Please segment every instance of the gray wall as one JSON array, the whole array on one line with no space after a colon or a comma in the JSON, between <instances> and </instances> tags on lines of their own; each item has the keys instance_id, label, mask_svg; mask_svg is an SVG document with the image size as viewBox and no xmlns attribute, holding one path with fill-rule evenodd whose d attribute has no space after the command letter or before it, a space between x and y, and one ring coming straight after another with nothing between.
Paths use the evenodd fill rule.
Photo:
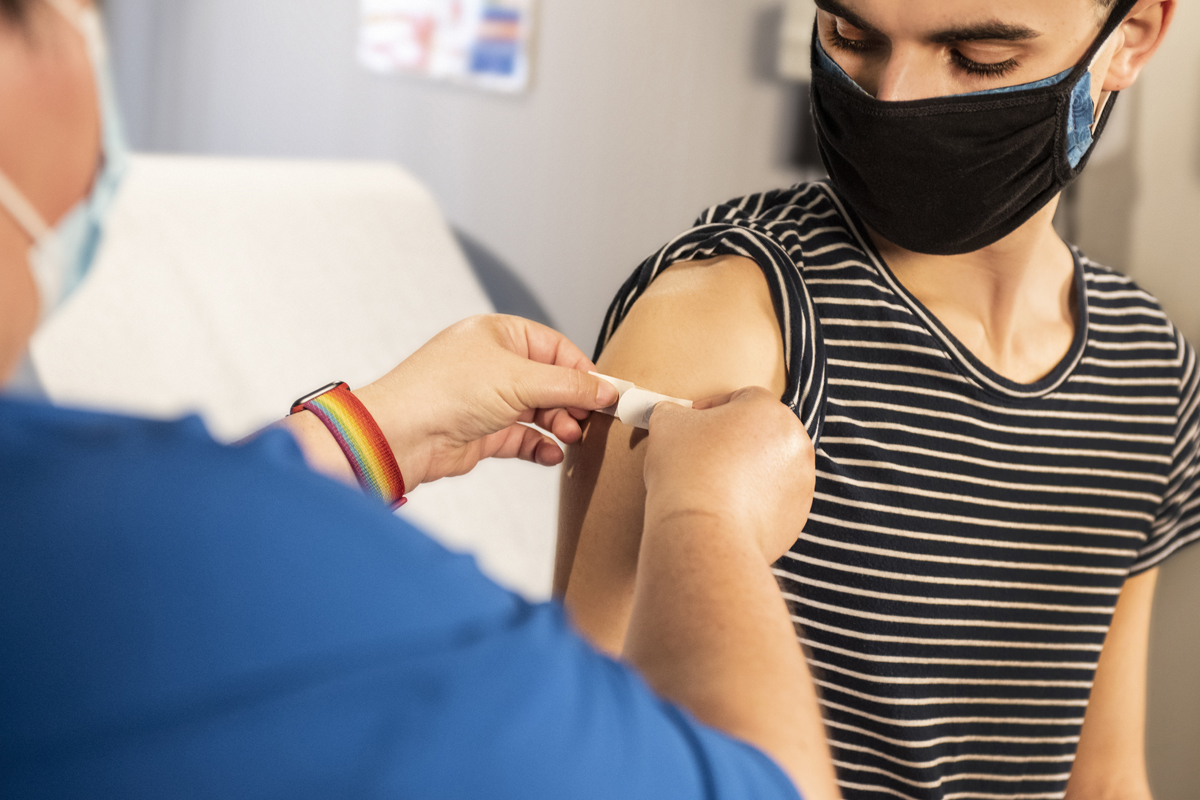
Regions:
<instances>
[{"instance_id":1,"label":"gray wall","mask_svg":"<svg viewBox=\"0 0 1200 800\"><path fill-rule=\"evenodd\" d=\"M608 302L635 266L709 205L749 191L787 185L801 177L788 166L797 90L771 77L778 3L770 0L609 0L603 3L544 0L534 90L525 97L503 97L413 79L368 75L356 64L357 4L354 0L107 0L120 85L134 143L145 150L259 156L382 158L400 161L429 185L452 221L498 253L525 278L567 334L590 352Z\"/></svg>"},{"instance_id":2,"label":"gray wall","mask_svg":"<svg viewBox=\"0 0 1200 800\"><path fill-rule=\"evenodd\" d=\"M1186 1L1181 4L1169 40L1132 90L1120 100L1133 115L1120 152L1085 172L1077 191L1076 217L1078 241L1090 256L1126 271L1161 298L1172 318L1195 345L1200 343L1200 256L1196 255L1195 232L1200 224L1200 46L1200 6ZM1200 800L1200 544L1176 556L1163 568L1156 600L1151 645L1147 756L1157 800Z\"/></svg>"},{"instance_id":3,"label":"gray wall","mask_svg":"<svg viewBox=\"0 0 1200 800\"><path fill-rule=\"evenodd\" d=\"M1121 96L1119 112L1128 122L1106 134L1105 140L1117 139L1124 144L1117 153L1089 166L1079 182L1077 197L1076 239L1092 257L1127 272L1161 298L1171 316L1194 344L1200 344L1200 259L1197 255L1194 232L1200 220L1200 45L1200 5L1186 1L1180 4L1169 38L1133 88Z\"/></svg>"},{"instance_id":4,"label":"gray wall","mask_svg":"<svg viewBox=\"0 0 1200 800\"><path fill-rule=\"evenodd\" d=\"M781 0L544 0L536 85L528 97L506 98L408 79L368 76L355 63L357 3L352 0L107 0L123 99L135 144L146 150L260 156L381 158L399 161L430 185L451 220L509 261L541 297L563 330L589 351L609 299L634 266L709 204L752 190L781 186L802 177L788 165L795 131L796 90L771 78L774 28ZM1200 221L1200 24L1200 9L1184 2L1175 35L1132 97L1137 116L1125 152L1091 172L1080 188L1075 229L1089 254L1130 272L1162 297L1191 340L1200 340L1200 278L1193 235ZM1158 595L1151 660L1149 756L1157 800L1198 800L1200 787L1200 546L1169 563Z\"/></svg>"},{"instance_id":5,"label":"gray wall","mask_svg":"<svg viewBox=\"0 0 1200 800\"><path fill-rule=\"evenodd\" d=\"M1200 800L1200 634L1200 543L1175 556L1163 569L1155 599L1155 609L1152 625L1148 703L1147 761L1156 800Z\"/></svg>"}]
</instances>

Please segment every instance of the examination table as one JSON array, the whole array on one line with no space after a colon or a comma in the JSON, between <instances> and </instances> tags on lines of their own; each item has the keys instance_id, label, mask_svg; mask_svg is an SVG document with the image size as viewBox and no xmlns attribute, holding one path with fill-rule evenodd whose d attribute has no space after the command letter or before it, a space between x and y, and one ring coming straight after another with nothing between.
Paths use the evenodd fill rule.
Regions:
<instances>
[{"instance_id":1,"label":"examination table","mask_svg":"<svg viewBox=\"0 0 1200 800\"><path fill-rule=\"evenodd\" d=\"M293 399L336 379L357 387L385 373L439 331L458 320L495 309L428 190L400 167L383 163L310 162L137 155L122 188L96 267L82 288L39 333L32 346L33 364L45 392L53 401L159 418L199 412L216 438L231 443L286 414ZM488 461L468 476L417 488L402 513L452 547L473 551L492 578L536 600L549 597L557 510L557 471L519 462ZM495 284L498 274L491 268L483 279Z\"/></svg>"}]
</instances>

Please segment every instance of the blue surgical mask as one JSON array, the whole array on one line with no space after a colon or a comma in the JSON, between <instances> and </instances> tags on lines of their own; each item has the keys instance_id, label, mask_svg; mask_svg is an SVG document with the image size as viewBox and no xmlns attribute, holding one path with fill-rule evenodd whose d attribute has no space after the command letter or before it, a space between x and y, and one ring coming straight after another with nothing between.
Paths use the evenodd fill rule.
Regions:
<instances>
[{"instance_id":1,"label":"blue surgical mask","mask_svg":"<svg viewBox=\"0 0 1200 800\"><path fill-rule=\"evenodd\" d=\"M77 287L93 264L102 239L105 222L128 164L128 155L117 109L106 44L99 14L94 7L81 5L77 0L45 0L74 26L84 38L93 68L102 119L102 145L101 164L89 195L81 201L53 228L7 177L0 171L0 207L4 207L30 236L34 243L28 254L29 263L39 294L41 319L48 317Z\"/></svg>"}]
</instances>

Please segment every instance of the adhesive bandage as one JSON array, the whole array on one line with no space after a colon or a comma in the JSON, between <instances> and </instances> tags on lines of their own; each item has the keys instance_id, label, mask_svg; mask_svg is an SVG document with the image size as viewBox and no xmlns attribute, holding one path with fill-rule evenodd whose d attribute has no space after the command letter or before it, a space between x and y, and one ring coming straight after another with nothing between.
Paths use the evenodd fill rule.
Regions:
<instances>
[{"instance_id":1,"label":"adhesive bandage","mask_svg":"<svg viewBox=\"0 0 1200 800\"><path fill-rule=\"evenodd\" d=\"M661 402L670 402L688 408L694 406L692 401L662 395L637 387L634 383L614 378L594 372L590 374L611 384L619 391L619 401L612 406L600 410L604 413L615 417L625 424L634 427L648 430L650 419L657 404Z\"/></svg>"}]
</instances>

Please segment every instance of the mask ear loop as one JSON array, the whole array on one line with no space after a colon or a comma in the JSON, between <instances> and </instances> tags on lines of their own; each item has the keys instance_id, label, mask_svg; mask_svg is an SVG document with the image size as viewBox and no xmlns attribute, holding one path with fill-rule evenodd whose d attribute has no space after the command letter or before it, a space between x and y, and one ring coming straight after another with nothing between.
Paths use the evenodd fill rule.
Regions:
<instances>
[{"instance_id":1,"label":"mask ear loop","mask_svg":"<svg viewBox=\"0 0 1200 800\"><path fill-rule=\"evenodd\" d=\"M1108 104L1114 93L1110 91L1105 91L1101 93L1100 101L1095 114L1095 118L1092 124L1091 129L1094 137L1103 117Z\"/></svg>"},{"instance_id":2,"label":"mask ear loop","mask_svg":"<svg viewBox=\"0 0 1200 800\"><path fill-rule=\"evenodd\" d=\"M4 207L18 224L28 234L35 244L43 240L52 234L53 230L40 213L7 175L0 171L0 206ZM46 0L46 2L65 17L70 24L78 30L88 43L89 50L95 51L97 40L88 35L88 25L86 21L89 16L85 8L74 0Z\"/></svg>"},{"instance_id":3,"label":"mask ear loop","mask_svg":"<svg viewBox=\"0 0 1200 800\"><path fill-rule=\"evenodd\" d=\"M1137 0L1119 0L1092 45L1085 60L1078 65L1076 75L1072 82L1074 87L1070 96L1070 105L1068 113L1074 117L1076 109L1079 91L1083 86L1083 80L1087 78L1087 101L1091 106L1092 118L1086 129L1090 140L1086 150L1072 158L1071 168L1074 175L1078 175L1081 164L1095 149L1100 131L1106 119L1110 104L1117 92L1101 91L1095 101L1091 96L1092 81L1094 77L1092 71L1098 61L1126 21L1130 12L1136 7Z\"/></svg>"},{"instance_id":4,"label":"mask ear loop","mask_svg":"<svg viewBox=\"0 0 1200 800\"><path fill-rule=\"evenodd\" d=\"M1107 34L1094 45L1095 49L1087 63L1087 68L1083 71L1089 74L1112 39L1121 29L1129 14L1136 5L1136 0L1121 0L1113 10L1104 27L1109 30ZM1094 118L1091 128L1093 134L1095 134L1106 109L1114 93L1110 91L1102 91L1094 114Z\"/></svg>"},{"instance_id":5,"label":"mask ear loop","mask_svg":"<svg viewBox=\"0 0 1200 800\"><path fill-rule=\"evenodd\" d=\"M1090 129L1094 135L1103 116L1108 104L1115 92L1109 91L1101 91L1094 115L1094 119ZM1090 73L1108 45L1116 34L1122 29L1119 24L1108 36L1092 58L1088 63L1087 72Z\"/></svg>"},{"instance_id":6,"label":"mask ear loop","mask_svg":"<svg viewBox=\"0 0 1200 800\"><path fill-rule=\"evenodd\" d=\"M0 170L0 205L6 208L17 223L22 227L35 243L40 242L52 233L52 229L37 210L4 173Z\"/></svg>"}]
</instances>

